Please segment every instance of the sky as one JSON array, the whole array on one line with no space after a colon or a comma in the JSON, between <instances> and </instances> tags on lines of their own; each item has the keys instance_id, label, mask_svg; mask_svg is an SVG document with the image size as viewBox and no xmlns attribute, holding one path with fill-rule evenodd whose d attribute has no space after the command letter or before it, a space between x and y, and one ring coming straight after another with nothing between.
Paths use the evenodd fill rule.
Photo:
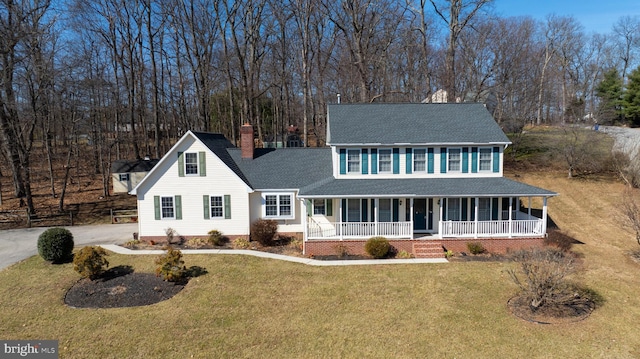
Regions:
<instances>
[{"instance_id":1,"label":"sky","mask_svg":"<svg viewBox=\"0 0 640 359\"><path fill-rule=\"evenodd\" d=\"M516 16L523 16L528 15L535 19L544 21L549 14L553 14L561 16L573 16L584 28L586 34L597 33L604 34L612 32L612 27L622 16L640 16L640 1L636 0L495 0L494 5L494 9L497 14L505 17Z\"/></svg>"}]
</instances>

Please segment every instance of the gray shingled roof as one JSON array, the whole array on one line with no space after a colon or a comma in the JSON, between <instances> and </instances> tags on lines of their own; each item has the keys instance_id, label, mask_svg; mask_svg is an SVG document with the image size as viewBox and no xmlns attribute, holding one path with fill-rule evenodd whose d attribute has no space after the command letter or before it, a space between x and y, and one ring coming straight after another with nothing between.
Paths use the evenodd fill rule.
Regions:
<instances>
[{"instance_id":1,"label":"gray shingled roof","mask_svg":"<svg viewBox=\"0 0 640 359\"><path fill-rule=\"evenodd\" d=\"M111 173L126 173L145 172L149 172L159 161L159 159L151 159L147 160L143 159L139 159L137 160L117 160L112 163L111 168Z\"/></svg>"},{"instance_id":2,"label":"gray shingled roof","mask_svg":"<svg viewBox=\"0 0 640 359\"><path fill-rule=\"evenodd\" d=\"M331 152L330 148L296 148L264 149L256 148L253 159L241 159L241 149L228 149L228 153L248 179L252 188L257 189L296 189L305 187L318 182L332 178L332 171Z\"/></svg>"},{"instance_id":3,"label":"gray shingled roof","mask_svg":"<svg viewBox=\"0 0 640 359\"><path fill-rule=\"evenodd\" d=\"M248 185L251 186L251 183L241 170L233 159L229 154L227 150L235 147L224 135L215 133L196 132L192 132L195 136L225 163L232 171Z\"/></svg>"},{"instance_id":4,"label":"gray shingled roof","mask_svg":"<svg viewBox=\"0 0 640 359\"><path fill-rule=\"evenodd\" d=\"M418 144L511 143L484 106L476 103L444 103L438 104L406 103L404 104L341 104L328 106L328 126L327 143L331 145L364 144Z\"/></svg>"},{"instance_id":5,"label":"gray shingled roof","mask_svg":"<svg viewBox=\"0 0 640 359\"><path fill-rule=\"evenodd\" d=\"M504 196L555 196L557 193L501 177L490 177L486 178L447 178L423 179L334 179L323 184L305 188L300 191L300 197L364 197L387 196L426 197L477 197Z\"/></svg>"}]
</instances>

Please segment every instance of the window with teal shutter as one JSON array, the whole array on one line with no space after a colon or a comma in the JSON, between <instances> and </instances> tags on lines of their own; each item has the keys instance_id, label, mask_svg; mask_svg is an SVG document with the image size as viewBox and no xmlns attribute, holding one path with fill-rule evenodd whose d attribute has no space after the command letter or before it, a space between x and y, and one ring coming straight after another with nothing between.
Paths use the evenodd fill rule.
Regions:
<instances>
[{"instance_id":1,"label":"window with teal shutter","mask_svg":"<svg viewBox=\"0 0 640 359\"><path fill-rule=\"evenodd\" d=\"M400 161L399 160L399 148L393 148L393 174L399 174Z\"/></svg>"},{"instance_id":2,"label":"window with teal shutter","mask_svg":"<svg viewBox=\"0 0 640 359\"><path fill-rule=\"evenodd\" d=\"M230 195L224 195L224 218L227 219L231 219L231 206Z\"/></svg>"},{"instance_id":3,"label":"window with teal shutter","mask_svg":"<svg viewBox=\"0 0 640 359\"><path fill-rule=\"evenodd\" d=\"M461 220L466 221L468 217L467 215L468 213L468 199L466 198L462 198L462 216Z\"/></svg>"},{"instance_id":4,"label":"window with teal shutter","mask_svg":"<svg viewBox=\"0 0 640 359\"><path fill-rule=\"evenodd\" d=\"M406 174L411 174L412 172L412 160L413 162L412 155L412 148L407 148L406 151Z\"/></svg>"},{"instance_id":5,"label":"window with teal shutter","mask_svg":"<svg viewBox=\"0 0 640 359\"><path fill-rule=\"evenodd\" d=\"M313 215L313 207L312 200L307 199L306 201L305 199L306 206L307 216L310 217Z\"/></svg>"},{"instance_id":6,"label":"window with teal shutter","mask_svg":"<svg viewBox=\"0 0 640 359\"><path fill-rule=\"evenodd\" d=\"M378 172L378 158L377 149L371 149L371 174L377 174Z\"/></svg>"},{"instance_id":7,"label":"window with teal shutter","mask_svg":"<svg viewBox=\"0 0 640 359\"><path fill-rule=\"evenodd\" d=\"M471 152L472 152L471 161L471 172L473 173L477 173L478 171L478 147L472 147Z\"/></svg>"},{"instance_id":8,"label":"window with teal shutter","mask_svg":"<svg viewBox=\"0 0 640 359\"><path fill-rule=\"evenodd\" d=\"M346 199L342 199L342 209L341 207L342 214L341 216L342 222L346 222L347 220L347 212L348 210L347 205L347 201Z\"/></svg>"},{"instance_id":9,"label":"window with teal shutter","mask_svg":"<svg viewBox=\"0 0 640 359\"><path fill-rule=\"evenodd\" d=\"M339 163L340 169L340 174L346 174L346 149L340 149L339 152L339 157L340 165Z\"/></svg>"},{"instance_id":10,"label":"window with teal shutter","mask_svg":"<svg viewBox=\"0 0 640 359\"><path fill-rule=\"evenodd\" d=\"M362 149L361 158L362 163L361 172L363 174L368 174L368 150L366 149Z\"/></svg>"},{"instance_id":11,"label":"window with teal shutter","mask_svg":"<svg viewBox=\"0 0 640 359\"><path fill-rule=\"evenodd\" d=\"M494 173L498 173L500 170L500 148L498 147L493 147L493 171Z\"/></svg>"},{"instance_id":12,"label":"window with teal shutter","mask_svg":"<svg viewBox=\"0 0 640 359\"><path fill-rule=\"evenodd\" d=\"M440 153L440 163L441 161L440 168L440 173L446 173L447 163L447 149L444 147L442 147Z\"/></svg>"},{"instance_id":13,"label":"window with teal shutter","mask_svg":"<svg viewBox=\"0 0 640 359\"><path fill-rule=\"evenodd\" d=\"M331 199L327 199L326 202L326 215L329 216L333 216L333 200Z\"/></svg>"},{"instance_id":14,"label":"window with teal shutter","mask_svg":"<svg viewBox=\"0 0 640 359\"><path fill-rule=\"evenodd\" d=\"M428 173L434 173L434 148L428 148L427 153L428 151L428 159L427 157L428 163Z\"/></svg>"},{"instance_id":15,"label":"window with teal shutter","mask_svg":"<svg viewBox=\"0 0 640 359\"><path fill-rule=\"evenodd\" d=\"M209 213L210 207L210 199L208 195L203 195L203 215L204 219L210 219L210 211Z\"/></svg>"},{"instance_id":16,"label":"window with teal shutter","mask_svg":"<svg viewBox=\"0 0 640 359\"><path fill-rule=\"evenodd\" d=\"M362 199L361 202L361 218L362 222L367 222L368 220L368 216L367 218L368 213L367 208L368 203L368 199Z\"/></svg>"},{"instance_id":17,"label":"window with teal shutter","mask_svg":"<svg viewBox=\"0 0 640 359\"><path fill-rule=\"evenodd\" d=\"M469 172L469 168L468 163L469 165L468 147L463 147L462 150L462 171L463 173L467 173Z\"/></svg>"},{"instance_id":18,"label":"window with teal shutter","mask_svg":"<svg viewBox=\"0 0 640 359\"><path fill-rule=\"evenodd\" d=\"M393 222L398 222L399 218L399 199L395 198L397 199L393 199L393 201L392 218Z\"/></svg>"},{"instance_id":19,"label":"window with teal shutter","mask_svg":"<svg viewBox=\"0 0 640 359\"><path fill-rule=\"evenodd\" d=\"M492 198L492 209L491 207L492 213L492 220L498 220L498 206L499 202L498 198Z\"/></svg>"},{"instance_id":20,"label":"window with teal shutter","mask_svg":"<svg viewBox=\"0 0 640 359\"><path fill-rule=\"evenodd\" d=\"M174 199L175 201L175 219L178 220L182 220L182 214L181 201L181 197L180 195L176 195Z\"/></svg>"}]
</instances>

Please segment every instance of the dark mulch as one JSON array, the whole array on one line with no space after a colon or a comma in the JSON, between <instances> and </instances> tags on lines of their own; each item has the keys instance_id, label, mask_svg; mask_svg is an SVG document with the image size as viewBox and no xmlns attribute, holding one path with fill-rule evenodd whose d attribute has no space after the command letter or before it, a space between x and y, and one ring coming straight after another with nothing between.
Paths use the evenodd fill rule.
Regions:
<instances>
[{"instance_id":1,"label":"dark mulch","mask_svg":"<svg viewBox=\"0 0 640 359\"><path fill-rule=\"evenodd\" d=\"M586 319L596 307L596 301L588 300L582 302L570 304L542 307L534 311L532 309L524 296L515 296L508 301L508 306L511 312L517 317L534 323L543 324L559 324L576 322Z\"/></svg>"},{"instance_id":2,"label":"dark mulch","mask_svg":"<svg viewBox=\"0 0 640 359\"><path fill-rule=\"evenodd\" d=\"M86 279L79 280L67 293L65 297L65 303L71 307L82 308L109 308L143 306L160 302L171 298L183 289L184 285L165 281L151 273L135 273L128 267L121 266L110 269L102 278L94 280Z\"/></svg>"}]
</instances>

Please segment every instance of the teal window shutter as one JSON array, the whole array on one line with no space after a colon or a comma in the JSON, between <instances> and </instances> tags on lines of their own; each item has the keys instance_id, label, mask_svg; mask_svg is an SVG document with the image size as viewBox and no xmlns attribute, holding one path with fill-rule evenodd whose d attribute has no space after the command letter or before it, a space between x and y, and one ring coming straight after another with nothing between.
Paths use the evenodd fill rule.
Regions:
<instances>
[{"instance_id":1,"label":"teal window shutter","mask_svg":"<svg viewBox=\"0 0 640 359\"><path fill-rule=\"evenodd\" d=\"M174 198L175 206L175 216L176 220L181 220L182 218L181 198L181 196L180 195L176 195Z\"/></svg>"},{"instance_id":2,"label":"teal window shutter","mask_svg":"<svg viewBox=\"0 0 640 359\"><path fill-rule=\"evenodd\" d=\"M307 216L309 217L313 215L313 209L312 202L313 200L308 199L304 202L306 202L306 206Z\"/></svg>"},{"instance_id":3,"label":"teal window shutter","mask_svg":"<svg viewBox=\"0 0 640 359\"><path fill-rule=\"evenodd\" d=\"M466 198L462 198L462 219L463 221L467 221L468 215L468 199Z\"/></svg>"},{"instance_id":4,"label":"teal window shutter","mask_svg":"<svg viewBox=\"0 0 640 359\"><path fill-rule=\"evenodd\" d=\"M231 206L230 195L224 195L224 218L227 219L231 219Z\"/></svg>"},{"instance_id":5,"label":"teal window shutter","mask_svg":"<svg viewBox=\"0 0 640 359\"><path fill-rule=\"evenodd\" d=\"M373 199L371 199L370 204L371 202L370 211L370 217L369 217L371 222L373 222L375 218L375 200Z\"/></svg>"},{"instance_id":6,"label":"teal window shutter","mask_svg":"<svg viewBox=\"0 0 640 359\"><path fill-rule=\"evenodd\" d=\"M472 147L471 152L472 150L471 163L471 172L473 173L477 173L478 171L478 147Z\"/></svg>"},{"instance_id":7,"label":"teal window shutter","mask_svg":"<svg viewBox=\"0 0 640 359\"><path fill-rule=\"evenodd\" d=\"M346 174L346 149L340 149L339 151L340 169L340 174Z\"/></svg>"},{"instance_id":8,"label":"teal window shutter","mask_svg":"<svg viewBox=\"0 0 640 359\"><path fill-rule=\"evenodd\" d=\"M202 176L206 176L206 153L204 152L199 152L199 175Z\"/></svg>"},{"instance_id":9,"label":"teal window shutter","mask_svg":"<svg viewBox=\"0 0 640 359\"><path fill-rule=\"evenodd\" d=\"M333 200L331 199L327 199L325 203L326 209L326 215L329 216L333 216Z\"/></svg>"},{"instance_id":10,"label":"teal window shutter","mask_svg":"<svg viewBox=\"0 0 640 359\"><path fill-rule=\"evenodd\" d=\"M203 207L204 219L210 219L210 197L207 195L203 195Z\"/></svg>"},{"instance_id":11,"label":"teal window shutter","mask_svg":"<svg viewBox=\"0 0 640 359\"><path fill-rule=\"evenodd\" d=\"M499 172L500 166L500 148L498 147L493 147L493 172L495 173Z\"/></svg>"},{"instance_id":12,"label":"teal window shutter","mask_svg":"<svg viewBox=\"0 0 640 359\"><path fill-rule=\"evenodd\" d=\"M378 165L377 160L377 149L371 149L371 174L377 174Z\"/></svg>"},{"instance_id":13,"label":"teal window shutter","mask_svg":"<svg viewBox=\"0 0 640 359\"><path fill-rule=\"evenodd\" d=\"M342 199L342 222L346 222L347 218L347 201L346 199Z\"/></svg>"},{"instance_id":14,"label":"teal window shutter","mask_svg":"<svg viewBox=\"0 0 640 359\"><path fill-rule=\"evenodd\" d=\"M158 196L154 196L154 206L155 220L159 220L161 219L160 204L160 197Z\"/></svg>"},{"instance_id":15,"label":"teal window shutter","mask_svg":"<svg viewBox=\"0 0 640 359\"><path fill-rule=\"evenodd\" d=\"M428 148L427 153L428 151L428 173L434 173L434 148Z\"/></svg>"},{"instance_id":16,"label":"teal window shutter","mask_svg":"<svg viewBox=\"0 0 640 359\"><path fill-rule=\"evenodd\" d=\"M442 198L441 202L442 206L442 212L444 217L443 220L447 220L448 219L447 208L448 198Z\"/></svg>"},{"instance_id":17,"label":"teal window shutter","mask_svg":"<svg viewBox=\"0 0 640 359\"><path fill-rule=\"evenodd\" d=\"M475 208L476 204L475 202L475 198L471 198L471 202L470 206L471 212L470 210L471 214L470 219L471 221L475 221Z\"/></svg>"},{"instance_id":18,"label":"teal window shutter","mask_svg":"<svg viewBox=\"0 0 640 359\"><path fill-rule=\"evenodd\" d=\"M492 220L498 220L498 205L499 201L498 198L492 198Z\"/></svg>"},{"instance_id":19,"label":"teal window shutter","mask_svg":"<svg viewBox=\"0 0 640 359\"><path fill-rule=\"evenodd\" d=\"M364 174L368 174L368 150L366 149L362 149L361 154L361 163L362 161L361 169L361 173Z\"/></svg>"},{"instance_id":20,"label":"teal window shutter","mask_svg":"<svg viewBox=\"0 0 640 359\"><path fill-rule=\"evenodd\" d=\"M440 173L446 173L447 168L447 151L446 147L442 147L441 149L440 158L440 163L441 161L440 168Z\"/></svg>"},{"instance_id":21,"label":"teal window shutter","mask_svg":"<svg viewBox=\"0 0 640 359\"><path fill-rule=\"evenodd\" d=\"M469 158L468 147L463 147L462 150L462 173L468 173L469 171Z\"/></svg>"},{"instance_id":22,"label":"teal window shutter","mask_svg":"<svg viewBox=\"0 0 640 359\"><path fill-rule=\"evenodd\" d=\"M411 174L412 172L412 148L407 148L406 151L406 174Z\"/></svg>"},{"instance_id":23,"label":"teal window shutter","mask_svg":"<svg viewBox=\"0 0 640 359\"><path fill-rule=\"evenodd\" d=\"M393 174L399 174L399 169L400 165L399 160L399 148L393 148L392 152L393 154Z\"/></svg>"},{"instance_id":24,"label":"teal window shutter","mask_svg":"<svg viewBox=\"0 0 640 359\"><path fill-rule=\"evenodd\" d=\"M184 172L184 153L182 152L178 152L178 171L179 177L184 177L185 173Z\"/></svg>"},{"instance_id":25,"label":"teal window shutter","mask_svg":"<svg viewBox=\"0 0 640 359\"><path fill-rule=\"evenodd\" d=\"M395 198L397 199L393 199L393 203L392 214L393 222L398 222L399 218L399 199Z\"/></svg>"},{"instance_id":26,"label":"teal window shutter","mask_svg":"<svg viewBox=\"0 0 640 359\"><path fill-rule=\"evenodd\" d=\"M368 221L367 217L368 213L367 207L368 201L368 199L362 199L361 202L362 207L361 212L361 218L362 222L366 222Z\"/></svg>"}]
</instances>

